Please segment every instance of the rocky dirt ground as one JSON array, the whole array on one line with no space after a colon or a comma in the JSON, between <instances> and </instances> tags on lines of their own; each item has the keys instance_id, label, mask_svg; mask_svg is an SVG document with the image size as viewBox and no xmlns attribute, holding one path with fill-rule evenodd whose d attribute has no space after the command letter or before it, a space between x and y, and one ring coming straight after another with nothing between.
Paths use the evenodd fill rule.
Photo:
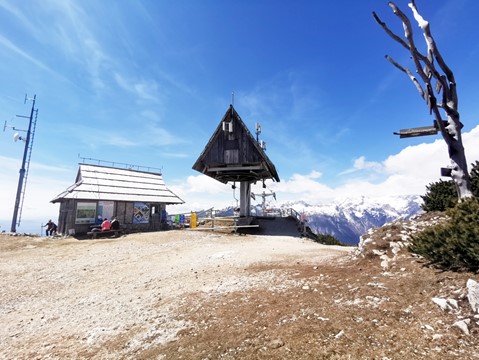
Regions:
<instances>
[{"instance_id":1,"label":"rocky dirt ground","mask_svg":"<svg viewBox=\"0 0 479 360\"><path fill-rule=\"evenodd\" d=\"M84 240L0 235L0 357L6 359L368 359L479 359L479 318L472 313L465 294L465 285L468 278L478 279L475 274L441 272L428 268L405 250L406 238L422 224L405 222L377 229L364 237L360 248L332 247L293 237L221 234L205 232L173 231L125 235L117 239ZM444 311L431 298L454 299L458 306ZM454 325L459 320L468 320L468 333Z\"/></svg>"}]
</instances>

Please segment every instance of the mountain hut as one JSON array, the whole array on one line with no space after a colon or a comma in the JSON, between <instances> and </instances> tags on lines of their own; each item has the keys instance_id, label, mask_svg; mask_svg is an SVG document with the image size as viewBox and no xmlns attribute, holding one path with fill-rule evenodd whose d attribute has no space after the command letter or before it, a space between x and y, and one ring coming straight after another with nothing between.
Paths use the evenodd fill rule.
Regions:
<instances>
[{"instance_id":1,"label":"mountain hut","mask_svg":"<svg viewBox=\"0 0 479 360\"><path fill-rule=\"evenodd\" d=\"M85 164L81 163L74 184L54 198L51 203L60 203L58 223L58 232L62 234L78 234L87 233L100 217L111 219L116 217L124 229L128 231L154 231L166 229L166 205L184 203L184 201L167 188L163 180L162 174L158 173L105 166Z\"/></svg>"}]
</instances>

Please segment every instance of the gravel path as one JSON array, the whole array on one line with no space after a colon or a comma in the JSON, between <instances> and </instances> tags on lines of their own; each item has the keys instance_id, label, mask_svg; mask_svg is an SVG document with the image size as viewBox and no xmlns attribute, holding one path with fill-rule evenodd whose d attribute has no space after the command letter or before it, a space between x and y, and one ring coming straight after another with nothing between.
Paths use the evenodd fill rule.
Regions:
<instances>
[{"instance_id":1,"label":"gravel path","mask_svg":"<svg viewBox=\"0 0 479 360\"><path fill-rule=\"evenodd\" d=\"M175 321L175 310L187 294L202 292L211 295L256 287L266 287L279 283L274 281L275 273L266 271L261 273L247 271L249 266L261 264L298 262L316 265L349 253L350 248L321 245L305 239L276 236L243 236L184 231L168 231L151 233L133 234L116 239L88 240L34 238L0 235L0 315L2 325L0 329L0 358L44 358L79 357L92 346L102 346L119 337L127 337L124 354L149 345L151 338L157 343L172 340L179 330L189 327L187 323ZM103 358L118 358L122 355L105 352Z\"/></svg>"}]
</instances>

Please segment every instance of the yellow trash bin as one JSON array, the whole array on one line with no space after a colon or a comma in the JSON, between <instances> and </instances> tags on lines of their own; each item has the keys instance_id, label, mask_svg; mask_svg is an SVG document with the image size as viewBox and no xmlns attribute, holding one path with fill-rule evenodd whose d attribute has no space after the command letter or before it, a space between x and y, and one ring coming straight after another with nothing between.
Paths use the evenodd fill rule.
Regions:
<instances>
[{"instance_id":1,"label":"yellow trash bin","mask_svg":"<svg viewBox=\"0 0 479 360\"><path fill-rule=\"evenodd\" d=\"M197 226L197 214L195 213L191 213L190 226L190 228L196 228Z\"/></svg>"}]
</instances>

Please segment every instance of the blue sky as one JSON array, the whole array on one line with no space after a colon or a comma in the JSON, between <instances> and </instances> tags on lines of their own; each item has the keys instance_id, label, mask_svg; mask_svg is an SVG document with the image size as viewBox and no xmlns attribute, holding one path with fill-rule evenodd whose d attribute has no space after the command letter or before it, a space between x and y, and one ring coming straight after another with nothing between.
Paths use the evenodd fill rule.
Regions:
<instances>
[{"instance_id":1,"label":"blue sky","mask_svg":"<svg viewBox=\"0 0 479 360\"><path fill-rule=\"evenodd\" d=\"M234 106L252 133L256 122L261 123L269 157L277 167L281 182L267 184L277 194L278 202L298 200L320 203L351 195L375 196L424 193L426 184L439 180L439 167L448 165L447 150L440 136L401 140L391 133L403 128L431 125L432 121L424 103L408 78L385 60L383 55L388 54L407 67L414 69L406 51L383 32L371 15L374 10L397 34L402 34L402 25L384 1L212 1L120 1L66 0L18 1L0 0L0 121L19 128L27 128L27 121L15 115L29 115L31 103L24 104L24 95L37 95L38 118L21 225L18 231L58 217L58 206L48 202L74 182L81 157L161 168L167 185L187 202L184 206L169 208L171 212L235 204L231 188L204 177L191 169L234 97ZM478 160L479 114L478 60L479 56L479 3L475 0L416 1L419 11L429 21L440 51L456 76L468 163ZM8 128L0 135L1 191L0 229L9 231L24 143L12 141L14 131ZM422 35L414 22L418 46L424 50ZM395 2L409 15L407 1Z\"/></svg>"}]
</instances>

